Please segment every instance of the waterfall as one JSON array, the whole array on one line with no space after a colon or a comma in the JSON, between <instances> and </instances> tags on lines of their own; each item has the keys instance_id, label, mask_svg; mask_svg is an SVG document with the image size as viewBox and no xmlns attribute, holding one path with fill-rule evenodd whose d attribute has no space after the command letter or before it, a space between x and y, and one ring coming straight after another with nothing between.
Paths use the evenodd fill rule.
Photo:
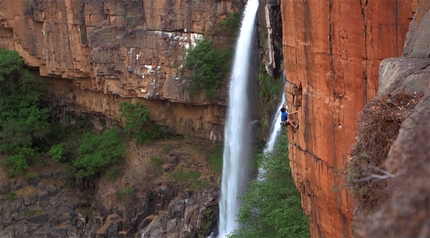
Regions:
<instances>
[{"instance_id":1,"label":"waterfall","mask_svg":"<svg viewBox=\"0 0 430 238\"><path fill-rule=\"evenodd\" d=\"M279 132L282 126L281 125L281 113L280 109L284 103L286 99L284 90L283 92L282 90L282 98L278 104L277 109L277 110L271 124L272 126L271 133L265 147L263 151L264 154L273 150Z\"/></svg>"},{"instance_id":2,"label":"waterfall","mask_svg":"<svg viewBox=\"0 0 430 238\"><path fill-rule=\"evenodd\" d=\"M256 14L259 4L258 0L249 0L244 11L239 37L236 43L236 49L234 59L232 74L230 81L228 109L225 130L223 161L222 182L221 187L220 210L219 237L224 237L240 227L236 219L240 208L240 201L238 197L243 195L249 179L249 168L251 137L251 127L250 104L247 94L250 59L255 26Z\"/></svg>"},{"instance_id":3,"label":"waterfall","mask_svg":"<svg viewBox=\"0 0 430 238\"><path fill-rule=\"evenodd\" d=\"M277 109L271 124L271 132L269 136L269 140L267 142L263 151L263 154L265 154L273 151L275 143L281 130L281 122L280 117L281 119L281 113L280 109L284 103L286 99L284 90L283 92L282 90L282 95L281 99L278 104ZM261 179L260 175L264 173L266 171L262 168L258 168L258 177L257 179L261 180Z\"/></svg>"}]
</instances>

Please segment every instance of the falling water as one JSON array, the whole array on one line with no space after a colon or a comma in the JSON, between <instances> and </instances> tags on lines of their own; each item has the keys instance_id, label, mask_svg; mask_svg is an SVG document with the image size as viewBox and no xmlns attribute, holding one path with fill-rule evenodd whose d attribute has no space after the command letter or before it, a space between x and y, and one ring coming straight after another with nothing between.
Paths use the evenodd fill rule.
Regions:
<instances>
[{"instance_id":1,"label":"falling water","mask_svg":"<svg viewBox=\"0 0 430 238\"><path fill-rule=\"evenodd\" d=\"M249 72L249 68L256 14L259 5L258 0L249 0L245 8L239 37L237 41L232 75L230 83L228 110L225 131L225 136L223 160L223 166L221 190L220 211L219 237L224 237L240 227L237 221L236 221L240 206L239 196L243 195L247 183L249 178L249 168L248 163L250 156L251 133L250 104L247 94Z\"/></svg>"},{"instance_id":2,"label":"falling water","mask_svg":"<svg viewBox=\"0 0 430 238\"><path fill-rule=\"evenodd\" d=\"M281 113L280 109L284 103L286 99L285 98L285 94L286 93L282 92L282 98L279 103L277 109L276 113L274 117L271 125L272 125L271 133L268 141L264 149L263 153L271 152L273 149L280 130L282 126L281 125Z\"/></svg>"}]
</instances>

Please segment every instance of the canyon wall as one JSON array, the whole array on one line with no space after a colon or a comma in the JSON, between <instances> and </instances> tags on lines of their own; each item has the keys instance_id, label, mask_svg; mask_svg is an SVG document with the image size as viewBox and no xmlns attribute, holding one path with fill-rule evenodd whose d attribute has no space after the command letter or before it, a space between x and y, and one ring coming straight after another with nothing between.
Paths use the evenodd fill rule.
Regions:
<instances>
[{"instance_id":1,"label":"canyon wall","mask_svg":"<svg viewBox=\"0 0 430 238\"><path fill-rule=\"evenodd\" d=\"M212 30L215 25L226 18L231 13L240 10L244 4L242 0L200 1L182 1L126 0L122 1L108 0L19 0L15 1L0 0L0 47L18 51L28 66L37 68L41 76L46 76L48 89L57 96L75 104L81 111L99 112L113 119L118 114L119 103L123 101L137 100L147 105L151 112L151 118L161 124L170 126L178 132L219 141L223 140L223 132L227 91L222 89L218 99L211 101L200 98L192 98L184 90L183 84L187 83L187 78L180 78L179 69L184 62L185 50L195 45L197 40L201 39Z\"/></svg>"},{"instance_id":2,"label":"canyon wall","mask_svg":"<svg viewBox=\"0 0 430 238\"><path fill-rule=\"evenodd\" d=\"M290 83L286 86L287 100L292 110L299 110L297 117L293 117L300 126L298 130L289 132L291 166L296 183L302 195L302 205L310 220L311 237L352 237L351 224L354 207L353 202L345 188L343 170L349 157L351 147L354 142L359 112L368 101L374 98L378 90L378 71L380 63L384 58L401 56L408 28L418 1L397 0L387 1L348 1L338 0L316 1L304 1L286 0L281 2L283 29L283 43L284 61L287 79Z\"/></svg>"},{"instance_id":3,"label":"canyon wall","mask_svg":"<svg viewBox=\"0 0 430 238\"><path fill-rule=\"evenodd\" d=\"M411 22L401 57L384 59L381 63L379 77L379 85L378 96L390 94L394 95L400 91L404 91L418 97L415 101L416 105L414 109L406 115L406 119L402 123L396 139L392 143L390 150L383 165L390 174L385 191L390 195L378 202L378 207L369 213L354 218L355 223L362 223L354 232L355 237L430 237L430 185L427 181L430 176L430 146L428 142L430 137L430 127L428 118L430 114L430 44L429 40L430 34L430 1L420 1L412 22Z\"/></svg>"}]
</instances>

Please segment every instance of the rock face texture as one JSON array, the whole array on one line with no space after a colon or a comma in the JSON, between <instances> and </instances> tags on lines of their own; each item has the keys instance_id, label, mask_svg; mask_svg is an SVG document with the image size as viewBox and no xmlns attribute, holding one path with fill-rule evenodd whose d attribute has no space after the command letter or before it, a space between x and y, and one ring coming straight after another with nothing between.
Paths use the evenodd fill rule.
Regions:
<instances>
[{"instance_id":1,"label":"rock face texture","mask_svg":"<svg viewBox=\"0 0 430 238\"><path fill-rule=\"evenodd\" d=\"M289 132L291 166L296 183L302 195L302 205L309 218L312 237L352 237L351 225L353 209L353 201L342 186L345 178L341 173L348 159L357 127L358 113L369 100L373 99L378 90L378 67L383 58L400 56L409 24L416 6L415 1L347 1L339 0L317 1L302 1L286 0L281 2L283 29L283 48L287 80L291 83L285 87L290 108L300 110L296 119L300 126L297 132Z\"/></svg>"},{"instance_id":2,"label":"rock face texture","mask_svg":"<svg viewBox=\"0 0 430 238\"><path fill-rule=\"evenodd\" d=\"M225 109L225 95L221 93L217 100L213 102L192 100L183 90L184 79L179 79L179 69L183 63L186 49L195 45L196 41L203 38L203 34L211 29L231 13L239 10L243 4L242 0L200 1L181 1L125 0L121 1L109 0L19 0L15 1L0 0L0 47L12 50L17 50L29 66L38 68L40 75L63 80L48 80L48 87L57 95L77 103L83 111L101 112L111 118L116 116L120 101L134 98L148 106L152 113L152 119L162 124L171 126L180 133L190 134L218 141L222 140ZM189 108L183 104L195 105ZM61 91L56 91L60 87Z\"/></svg>"},{"instance_id":3,"label":"rock face texture","mask_svg":"<svg viewBox=\"0 0 430 238\"><path fill-rule=\"evenodd\" d=\"M169 237L173 238L206 236L217 232L219 185L220 176L212 170L206 161L207 151L211 151L213 141L197 139L163 141L131 150L131 154L123 161L122 171L114 178L107 176L71 186L67 167L49 164L36 165L30 176L23 176L16 178L8 178L6 172L0 167L0 238L25 237L145 237L156 238ZM199 171L201 184L185 183L172 178L172 171L183 171L184 168L194 171ZM163 165L156 167L149 161L152 156L163 160Z\"/></svg>"},{"instance_id":4,"label":"rock face texture","mask_svg":"<svg viewBox=\"0 0 430 238\"><path fill-rule=\"evenodd\" d=\"M430 114L430 55L429 57L430 47L428 40L430 35L430 4L427 0L420 2L409 29L402 56L398 58L391 58L383 60L380 67L379 82L380 86L378 94L393 94L400 90L411 93L422 94L422 98L418 103L408 118L403 122L398 135L391 148L384 165L388 172L394 176L387 180L387 186L384 191L389 195L374 212L364 219L364 223L354 232L356 237L380 237L384 236L411 237L430 237L430 185L427 181L430 176L430 147L428 142L430 138L430 127L428 118Z\"/></svg>"}]
</instances>

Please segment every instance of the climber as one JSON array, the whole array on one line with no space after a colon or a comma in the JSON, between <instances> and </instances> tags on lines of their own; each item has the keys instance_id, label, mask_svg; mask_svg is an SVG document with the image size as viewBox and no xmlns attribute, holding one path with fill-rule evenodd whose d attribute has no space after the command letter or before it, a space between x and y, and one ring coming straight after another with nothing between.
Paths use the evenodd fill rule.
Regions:
<instances>
[{"instance_id":1,"label":"climber","mask_svg":"<svg viewBox=\"0 0 430 238\"><path fill-rule=\"evenodd\" d=\"M285 107L284 105L280 110L281 112L281 123L283 127L288 127L286 126L290 125L296 129L298 128L298 125L294 125L296 124L291 120L288 117L289 114L295 114L299 112L297 111L289 113L288 112Z\"/></svg>"}]
</instances>

